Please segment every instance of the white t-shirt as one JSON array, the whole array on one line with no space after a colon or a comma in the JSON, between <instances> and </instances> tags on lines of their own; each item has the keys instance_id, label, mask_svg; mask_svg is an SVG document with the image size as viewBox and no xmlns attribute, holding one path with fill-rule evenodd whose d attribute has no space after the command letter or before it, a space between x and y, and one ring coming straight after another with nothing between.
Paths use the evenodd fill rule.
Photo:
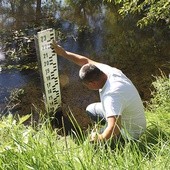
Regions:
<instances>
[{"instance_id":1,"label":"white t-shirt","mask_svg":"<svg viewBox=\"0 0 170 170\"><path fill-rule=\"evenodd\" d=\"M138 138L141 134L146 128L146 119L145 117L143 104L141 99L137 90L131 81L123 74L121 70L112 67L105 64L98 63L96 66L107 75L108 78L105 84L102 89L99 90L100 97L103 107L105 114L106 121L109 116L116 116L121 115L121 124L122 126L121 131L122 135L129 135L134 138Z\"/></svg>"}]
</instances>

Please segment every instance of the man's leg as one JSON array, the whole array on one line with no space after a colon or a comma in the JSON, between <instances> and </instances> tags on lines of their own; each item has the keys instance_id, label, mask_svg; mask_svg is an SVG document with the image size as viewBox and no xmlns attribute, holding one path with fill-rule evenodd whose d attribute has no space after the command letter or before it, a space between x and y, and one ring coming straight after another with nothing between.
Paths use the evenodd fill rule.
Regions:
<instances>
[{"instance_id":1,"label":"man's leg","mask_svg":"<svg viewBox=\"0 0 170 170\"><path fill-rule=\"evenodd\" d=\"M105 124L106 124L106 120L104 116L104 112L103 108L102 103L98 102L97 103L93 103L87 106L86 111L86 112L90 118L94 121L98 123Z\"/></svg>"}]
</instances>

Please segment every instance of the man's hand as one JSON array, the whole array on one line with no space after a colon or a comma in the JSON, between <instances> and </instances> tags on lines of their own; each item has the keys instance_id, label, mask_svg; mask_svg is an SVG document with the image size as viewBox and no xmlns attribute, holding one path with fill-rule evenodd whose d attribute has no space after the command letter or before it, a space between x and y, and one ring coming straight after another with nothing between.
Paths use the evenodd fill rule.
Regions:
<instances>
[{"instance_id":1,"label":"man's hand","mask_svg":"<svg viewBox=\"0 0 170 170\"><path fill-rule=\"evenodd\" d=\"M103 138L102 134L99 134L98 131L98 127L96 124L90 135L90 142L95 142L104 140L103 139Z\"/></svg>"},{"instance_id":2,"label":"man's hand","mask_svg":"<svg viewBox=\"0 0 170 170\"><path fill-rule=\"evenodd\" d=\"M90 137L90 142L96 142L98 139L98 133L96 132L91 132Z\"/></svg>"},{"instance_id":3,"label":"man's hand","mask_svg":"<svg viewBox=\"0 0 170 170\"><path fill-rule=\"evenodd\" d=\"M58 55L63 56L63 57L67 55L66 51L59 45L58 45L56 41L52 40L54 41L51 43L51 48L54 49L54 50Z\"/></svg>"}]
</instances>

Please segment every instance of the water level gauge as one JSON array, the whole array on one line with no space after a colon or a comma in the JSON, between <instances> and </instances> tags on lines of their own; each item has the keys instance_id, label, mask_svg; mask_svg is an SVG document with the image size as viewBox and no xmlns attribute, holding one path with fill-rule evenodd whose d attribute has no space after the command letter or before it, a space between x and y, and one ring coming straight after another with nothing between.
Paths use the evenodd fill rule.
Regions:
<instances>
[{"instance_id":1,"label":"water level gauge","mask_svg":"<svg viewBox=\"0 0 170 170\"><path fill-rule=\"evenodd\" d=\"M51 29L46 29L48 30L45 30L38 32L34 39L35 39L36 49L37 54L39 62L41 75L45 98L46 105L49 112L54 112L61 107L61 98L60 87L58 69L57 55L50 47L50 42L51 44L52 40L55 40L55 30Z\"/></svg>"}]
</instances>

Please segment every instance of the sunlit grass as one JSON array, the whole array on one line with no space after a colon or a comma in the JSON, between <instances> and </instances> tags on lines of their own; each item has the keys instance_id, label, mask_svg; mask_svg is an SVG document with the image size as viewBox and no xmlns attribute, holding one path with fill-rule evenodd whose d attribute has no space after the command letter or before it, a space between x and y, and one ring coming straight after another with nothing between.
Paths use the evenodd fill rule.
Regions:
<instances>
[{"instance_id":1,"label":"sunlit grass","mask_svg":"<svg viewBox=\"0 0 170 170\"><path fill-rule=\"evenodd\" d=\"M16 121L12 115L2 117L0 121L0 169L3 170L58 170L106 170L141 170L161 170L170 169L169 159L170 161L170 125L170 112L168 113L167 107L169 107L169 102L166 97L166 108L156 109L152 110L146 112L147 120L147 130L138 141L126 141L124 145L116 145L115 150L108 147L106 148L107 142L105 146L99 143L96 147L89 142L88 138L85 138L81 132L76 137L77 131L73 132L74 136L59 136L57 133L57 129L53 130L50 125L48 118L41 122L36 127L32 126L24 126L22 123L30 117L26 116L20 118ZM77 124L72 114L72 123Z\"/></svg>"},{"instance_id":2,"label":"sunlit grass","mask_svg":"<svg viewBox=\"0 0 170 170\"><path fill-rule=\"evenodd\" d=\"M165 121L166 124L161 125L160 121L159 116L154 116L154 120L150 115L154 113L148 112L148 129L138 142L128 142L123 146L117 147L113 150L109 148L106 148L101 145L95 147L88 142L90 141L81 142L76 144L73 139L69 136L65 137L58 136L56 131L51 130L51 128L46 124L42 125L35 129L30 126L26 126L19 124L13 119L11 115L1 120L0 125L1 129L0 130L1 143L0 148L0 169L66 169L64 170L73 169L117 169L165 169L170 168L169 164L169 154L170 150L169 145L169 130L168 123Z\"/></svg>"}]
</instances>

